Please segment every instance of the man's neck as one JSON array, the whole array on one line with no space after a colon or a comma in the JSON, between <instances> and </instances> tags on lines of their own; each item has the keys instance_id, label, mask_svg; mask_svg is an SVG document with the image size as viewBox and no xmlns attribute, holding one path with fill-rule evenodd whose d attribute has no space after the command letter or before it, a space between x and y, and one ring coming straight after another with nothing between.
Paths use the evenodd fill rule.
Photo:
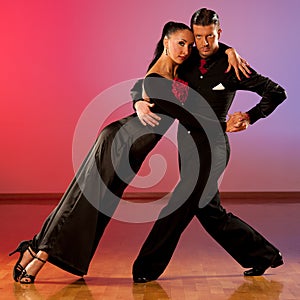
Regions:
<instances>
[{"instance_id":1,"label":"man's neck","mask_svg":"<svg viewBox=\"0 0 300 300\"><path fill-rule=\"evenodd\" d=\"M213 53L207 56L200 55L202 54L199 52L199 56L203 59L209 59L215 55L218 51L219 50L219 46L215 48Z\"/></svg>"}]
</instances>

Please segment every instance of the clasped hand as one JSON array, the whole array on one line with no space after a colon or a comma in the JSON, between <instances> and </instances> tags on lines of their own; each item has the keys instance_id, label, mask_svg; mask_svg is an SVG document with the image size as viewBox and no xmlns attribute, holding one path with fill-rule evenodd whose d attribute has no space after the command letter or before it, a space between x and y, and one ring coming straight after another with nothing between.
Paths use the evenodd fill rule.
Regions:
<instances>
[{"instance_id":1,"label":"clasped hand","mask_svg":"<svg viewBox=\"0 0 300 300\"><path fill-rule=\"evenodd\" d=\"M248 115L249 114L240 112L236 112L232 114L228 114L229 118L226 123L227 124L226 128L226 132L238 132L247 129L250 123L250 120Z\"/></svg>"}]
</instances>

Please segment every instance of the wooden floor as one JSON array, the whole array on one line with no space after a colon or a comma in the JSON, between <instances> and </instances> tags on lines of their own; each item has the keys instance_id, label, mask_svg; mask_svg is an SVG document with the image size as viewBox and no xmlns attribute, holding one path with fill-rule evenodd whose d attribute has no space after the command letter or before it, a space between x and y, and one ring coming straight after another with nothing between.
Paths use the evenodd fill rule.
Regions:
<instances>
[{"instance_id":1,"label":"wooden floor","mask_svg":"<svg viewBox=\"0 0 300 300\"><path fill-rule=\"evenodd\" d=\"M264 300L273 300L277 299L288 300L300 299L300 236L299 231L300 201L272 202L267 203L231 202L226 200L223 204L226 208L246 221L263 234L282 251L285 264L275 269L268 269L264 276L258 277L245 278L242 274L244 270L218 245L203 230L200 224L194 219L181 238L180 243L167 269L160 279L155 282L144 284L133 284L131 277L131 265L152 224L129 224L114 220L110 223L96 253L87 276L82 279L67 273L48 263L39 274L34 285L22 285L13 281L12 276L12 269L17 259L17 255L8 258L8 252L14 249L20 240L31 238L34 233L38 231L43 220L54 206L53 202L45 204L38 201L14 202L1 201L0 206L0 299L38 300L45 299L94 299L137 300L166 299L191 300L195 299L210 300L247 300L251 299Z\"/></svg>"}]
</instances>

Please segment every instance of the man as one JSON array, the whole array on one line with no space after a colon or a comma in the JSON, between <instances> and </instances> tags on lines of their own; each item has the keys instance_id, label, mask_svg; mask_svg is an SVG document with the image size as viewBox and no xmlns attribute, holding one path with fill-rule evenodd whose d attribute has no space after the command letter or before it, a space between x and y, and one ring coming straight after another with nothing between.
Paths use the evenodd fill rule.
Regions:
<instances>
[{"instance_id":1,"label":"man","mask_svg":"<svg viewBox=\"0 0 300 300\"><path fill-rule=\"evenodd\" d=\"M207 205L203 207L199 199L203 197L206 182L211 171L210 156L214 150L209 149L209 144L202 135L179 126L178 133L178 147L181 158L181 179L167 206L163 210L142 247L133 265L133 276L134 282L139 283L155 280L162 274L171 258L182 233L195 215L206 230L241 266L251 269L244 272L244 276L260 276L270 267L274 268L283 264L282 254L259 233L243 221L231 213L227 213L220 203L219 191L217 189L217 175L215 179L216 191L209 200ZM191 27L195 37L196 47L188 61L181 66L178 72L180 78L188 82L189 86L203 96L215 113L224 131L226 154L226 164L229 157L230 150L227 136L225 132L234 132L245 130L249 124L253 124L258 120L267 116L273 112L276 107L286 99L286 94L284 89L269 79L258 74L251 68L251 76L243 76L240 81L234 75L234 71L226 72L227 62L227 56L219 44L221 30L218 16L214 11L203 8L195 12L191 19ZM226 117L237 90L246 90L254 92L262 97L259 103L246 113L239 112L232 115L226 124ZM193 169L195 164L193 156L197 151L201 164L201 170L196 188L192 191L190 196L179 208L172 212L171 206L178 201L178 189L189 188L188 181L189 181L188 172ZM148 110L152 104L142 101L141 92L137 92L134 86L132 95L139 118L142 122L155 126L160 119ZM202 142L198 149L186 147L185 143L189 135L193 137L196 142ZM217 170L216 174L220 175L223 170Z\"/></svg>"}]
</instances>

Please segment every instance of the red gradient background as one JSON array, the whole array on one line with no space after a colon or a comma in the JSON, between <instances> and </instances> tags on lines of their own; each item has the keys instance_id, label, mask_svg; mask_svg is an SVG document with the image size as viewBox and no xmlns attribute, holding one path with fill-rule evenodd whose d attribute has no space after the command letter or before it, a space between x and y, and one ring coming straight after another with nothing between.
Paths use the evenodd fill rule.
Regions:
<instances>
[{"instance_id":1,"label":"red gradient background","mask_svg":"<svg viewBox=\"0 0 300 300\"><path fill-rule=\"evenodd\" d=\"M288 99L269 118L259 121L245 132L230 135L232 156L221 186L221 191L299 191L300 182L299 169L299 92L299 66L297 54L300 44L300 39L295 25L298 19L299 4L295 1L267 1L262 0L244 1L235 0L219 1L143 1L133 0L128 2L91 0L29 1L14 0L0 2L0 34L1 38L0 57L1 72L0 79L1 118L0 193L42 193L63 192L74 174L72 162L72 142L75 129L82 112L99 93L121 82L143 76L161 32L163 24L171 19L188 23L193 12L203 6L219 12L223 33L220 40L233 46L243 55L257 71L271 78L285 87L288 93ZM154 187L152 191L166 191L177 181L177 169L175 148L166 140L155 151L164 155L168 165L165 179ZM231 112L248 109L259 100L258 96L244 92L238 94ZM132 112L130 103L117 113L119 118ZM140 174L147 174L150 168L146 163ZM103 101L103 106L110 106L109 101Z\"/></svg>"}]
</instances>

